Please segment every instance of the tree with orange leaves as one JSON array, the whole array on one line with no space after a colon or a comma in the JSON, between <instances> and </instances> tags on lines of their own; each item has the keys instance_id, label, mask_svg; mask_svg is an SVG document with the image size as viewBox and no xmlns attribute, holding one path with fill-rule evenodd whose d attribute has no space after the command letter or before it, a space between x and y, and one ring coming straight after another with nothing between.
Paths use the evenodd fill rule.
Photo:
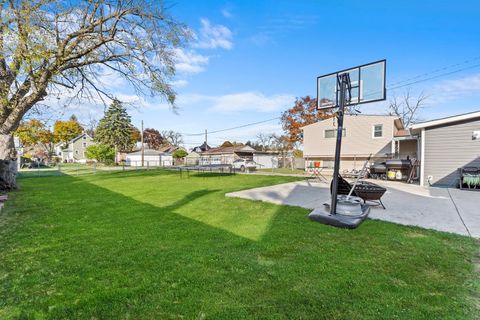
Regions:
<instances>
[{"instance_id":1,"label":"tree with orange leaves","mask_svg":"<svg viewBox=\"0 0 480 320\"><path fill-rule=\"evenodd\" d=\"M28 120L30 121L21 122L15 133L20 140L23 146L27 148L34 149L36 145L40 145L44 152L35 151L38 157L42 158L45 157L50 158L53 153L53 146L54 138L52 133L42 121L35 119ZM42 156L40 157L40 153Z\"/></svg>"},{"instance_id":2,"label":"tree with orange leaves","mask_svg":"<svg viewBox=\"0 0 480 320\"><path fill-rule=\"evenodd\" d=\"M317 105L317 100L306 95L305 97L297 98L293 107L283 112L281 118L282 127L291 142L299 142L302 140L301 133L301 127L317 122L324 119L332 117L332 114L324 111L319 111L316 109Z\"/></svg>"}]
</instances>

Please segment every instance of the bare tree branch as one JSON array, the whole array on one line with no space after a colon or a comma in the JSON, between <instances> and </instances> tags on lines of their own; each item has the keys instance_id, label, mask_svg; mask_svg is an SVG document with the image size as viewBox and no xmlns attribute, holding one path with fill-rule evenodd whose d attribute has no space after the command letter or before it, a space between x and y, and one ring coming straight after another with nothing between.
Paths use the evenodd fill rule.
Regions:
<instances>
[{"instance_id":1,"label":"bare tree branch","mask_svg":"<svg viewBox=\"0 0 480 320\"><path fill-rule=\"evenodd\" d=\"M418 113L425 107L428 96L422 92L416 97L411 96L410 90L407 90L401 100L394 95L390 100L388 109L390 115L394 115L402 119L403 123L406 128L410 127L410 125L420 120Z\"/></svg>"},{"instance_id":2,"label":"bare tree branch","mask_svg":"<svg viewBox=\"0 0 480 320\"><path fill-rule=\"evenodd\" d=\"M174 55L176 48L180 47L189 36L188 28L173 19L166 13L162 1L134 0L89 0L73 1L47 0L2 0L1 4L0 49L0 134L7 134L15 130L24 115L48 95L66 88L72 92L75 99L93 99L95 95L106 104L114 95L101 85L102 70L108 69L124 79L132 86L137 94L164 97L175 108L175 93L170 83L175 73Z\"/></svg>"}]
</instances>

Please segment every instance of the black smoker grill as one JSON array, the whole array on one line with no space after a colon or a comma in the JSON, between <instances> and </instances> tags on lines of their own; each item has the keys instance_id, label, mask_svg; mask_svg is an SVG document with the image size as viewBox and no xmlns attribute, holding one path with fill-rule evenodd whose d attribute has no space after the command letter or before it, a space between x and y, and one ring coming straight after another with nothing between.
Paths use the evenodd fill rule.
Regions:
<instances>
[{"instance_id":1,"label":"black smoker grill","mask_svg":"<svg viewBox=\"0 0 480 320\"><path fill-rule=\"evenodd\" d=\"M409 170L411 166L411 161L406 159L393 159L391 160L386 160L386 162L385 163L388 170Z\"/></svg>"},{"instance_id":2,"label":"black smoker grill","mask_svg":"<svg viewBox=\"0 0 480 320\"><path fill-rule=\"evenodd\" d=\"M393 180L396 180L395 174L399 171L401 172L402 176L401 180L404 180L408 178L408 175L412 165L410 160L408 159L392 159L390 160L386 160L387 176L389 178ZM394 178L390 178L389 172L393 172L392 171L395 173L393 177Z\"/></svg>"},{"instance_id":3,"label":"black smoker grill","mask_svg":"<svg viewBox=\"0 0 480 320\"><path fill-rule=\"evenodd\" d=\"M407 177L412 165L410 159L392 159L390 160L382 161L378 161L374 163L374 164L370 166L370 177L377 179L386 179L388 171L401 171L403 177Z\"/></svg>"},{"instance_id":4,"label":"black smoker grill","mask_svg":"<svg viewBox=\"0 0 480 320\"><path fill-rule=\"evenodd\" d=\"M378 161L371 165L370 168L370 175L372 178L379 179L386 179L387 168L385 162L386 161Z\"/></svg>"}]
</instances>

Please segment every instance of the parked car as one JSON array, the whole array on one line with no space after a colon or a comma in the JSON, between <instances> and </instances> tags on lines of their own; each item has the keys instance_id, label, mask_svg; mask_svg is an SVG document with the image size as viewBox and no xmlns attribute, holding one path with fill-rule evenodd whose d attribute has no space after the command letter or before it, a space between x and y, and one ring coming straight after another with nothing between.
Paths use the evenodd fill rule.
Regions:
<instances>
[{"instance_id":1,"label":"parked car","mask_svg":"<svg viewBox=\"0 0 480 320\"><path fill-rule=\"evenodd\" d=\"M242 172L248 171L252 171L256 169L257 165L254 161L245 159L238 159L233 162L233 168L238 169Z\"/></svg>"}]
</instances>

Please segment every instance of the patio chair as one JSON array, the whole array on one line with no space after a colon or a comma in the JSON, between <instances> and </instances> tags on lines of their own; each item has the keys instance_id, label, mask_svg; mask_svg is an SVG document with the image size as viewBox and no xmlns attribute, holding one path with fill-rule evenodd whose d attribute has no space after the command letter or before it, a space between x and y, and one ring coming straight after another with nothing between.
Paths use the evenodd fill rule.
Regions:
<instances>
[{"instance_id":1,"label":"patio chair","mask_svg":"<svg viewBox=\"0 0 480 320\"><path fill-rule=\"evenodd\" d=\"M366 201L374 202L377 205L381 205L385 209L386 209L381 199L381 198L386 191L386 188L370 182L364 181L358 181L352 194L352 195L361 198L366 204ZM351 189L352 189L352 185L347 181L339 174L338 181L338 187L337 194L342 195L348 195ZM332 189L333 179L330 188L330 192Z\"/></svg>"}]
</instances>

